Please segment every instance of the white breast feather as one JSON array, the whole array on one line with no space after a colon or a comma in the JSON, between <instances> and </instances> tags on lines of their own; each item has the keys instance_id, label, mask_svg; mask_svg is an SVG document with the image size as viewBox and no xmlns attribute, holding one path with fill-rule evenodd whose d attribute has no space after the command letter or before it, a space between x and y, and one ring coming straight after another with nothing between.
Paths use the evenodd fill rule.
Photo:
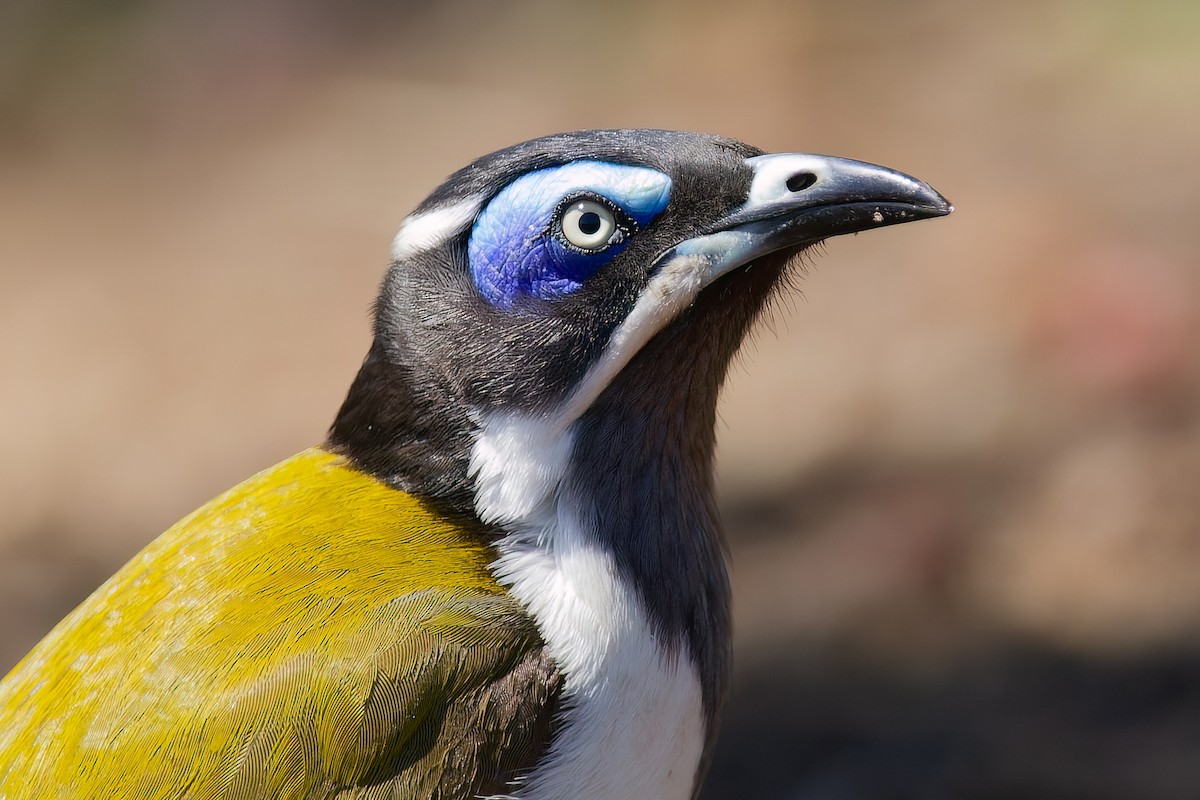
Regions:
<instances>
[{"instance_id":1,"label":"white breast feather","mask_svg":"<svg viewBox=\"0 0 1200 800\"><path fill-rule=\"evenodd\" d=\"M611 555L582 530L570 496L560 492L573 438L569 428L555 440L544 421L509 417L488 419L473 453L472 466L479 487L478 510L484 519L503 523L512 532L497 545L500 555L492 570L532 615L549 650L564 675L560 732L529 777L509 795L520 800L561 800L579 798L614 800L686 800L690 797L706 737L700 683L685 649L672 659L660 647L639 597L617 572Z\"/></svg>"}]
</instances>

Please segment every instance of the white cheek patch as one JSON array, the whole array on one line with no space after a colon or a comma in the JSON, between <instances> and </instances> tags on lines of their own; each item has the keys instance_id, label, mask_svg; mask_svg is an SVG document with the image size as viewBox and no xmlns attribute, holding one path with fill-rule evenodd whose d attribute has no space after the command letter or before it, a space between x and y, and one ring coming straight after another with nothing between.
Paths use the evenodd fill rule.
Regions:
<instances>
[{"instance_id":1,"label":"white cheek patch","mask_svg":"<svg viewBox=\"0 0 1200 800\"><path fill-rule=\"evenodd\" d=\"M481 203L478 199L470 199L458 203L411 215L403 221L393 241L391 253L393 259L398 261L443 244L466 229L474 220L479 211Z\"/></svg>"},{"instance_id":2,"label":"white cheek patch","mask_svg":"<svg viewBox=\"0 0 1200 800\"><path fill-rule=\"evenodd\" d=\"M713 279L712 262L703 253L675 255L664 263L643 289L629 315L615 330L602 356L590 369L558 413L560 424L564 428L584 413L604 389L648 341L693 302L701 290Z\"/></svg>"}]
</instances>

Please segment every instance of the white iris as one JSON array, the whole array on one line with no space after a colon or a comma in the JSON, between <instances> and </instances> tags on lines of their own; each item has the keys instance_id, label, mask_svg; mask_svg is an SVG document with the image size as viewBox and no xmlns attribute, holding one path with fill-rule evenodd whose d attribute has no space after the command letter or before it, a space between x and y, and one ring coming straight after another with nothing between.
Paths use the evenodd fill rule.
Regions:
<instances>
[{"instance_id":1,"label":"white iris","mask_svg":"<svg viewBox=\"0 0 1200 800\"><path fill-rule=\"evenodd\" d=\"M611 211L602 204L589 200L581 200L568 207L563 214L561 224L564 237L572 244L584 250L599 250L608 246L617 227L615 218Z\"/></svg>"}]
</instances>

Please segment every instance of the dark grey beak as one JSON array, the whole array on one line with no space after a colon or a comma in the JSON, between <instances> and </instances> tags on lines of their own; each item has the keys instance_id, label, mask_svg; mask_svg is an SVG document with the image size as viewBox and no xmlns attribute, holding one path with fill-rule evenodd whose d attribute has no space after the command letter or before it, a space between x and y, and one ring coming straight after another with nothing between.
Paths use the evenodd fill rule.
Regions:
<instances>
[{"instance_id":1,"label":"dark grey beak","mask_svg":"<svg viewBox=\"0 0 1200 800\"><path fill-rule=\"evenodd\" d=\"M767 155L746 159L754 174L746 202L714 225L710 232L681 243L663 256L665 260L678 256L700 257L709 263L707 282L768 253L799 248L833 236L950 214L954 207L928 184L902 173L870 163L827 156L791 153Z\"/></svg>"}]
</instances>

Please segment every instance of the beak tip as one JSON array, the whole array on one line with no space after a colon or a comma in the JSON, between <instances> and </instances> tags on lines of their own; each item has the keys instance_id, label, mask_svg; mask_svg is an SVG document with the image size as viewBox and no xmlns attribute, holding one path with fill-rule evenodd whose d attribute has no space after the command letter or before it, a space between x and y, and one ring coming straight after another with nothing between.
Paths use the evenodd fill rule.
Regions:
<instances>
[{"instance_id":1,"label":"beak tip","mask_svg":"<svg viewBox=\"0 0 1200 800\"><path fill-rule=\"evenodd\" d=\"M928 209L932 214L932 216L947 216L953 213L955 209L954 205L942 194L928 184L923 184L922 187L929 198Z\"/></svg>"}]
</instances>

